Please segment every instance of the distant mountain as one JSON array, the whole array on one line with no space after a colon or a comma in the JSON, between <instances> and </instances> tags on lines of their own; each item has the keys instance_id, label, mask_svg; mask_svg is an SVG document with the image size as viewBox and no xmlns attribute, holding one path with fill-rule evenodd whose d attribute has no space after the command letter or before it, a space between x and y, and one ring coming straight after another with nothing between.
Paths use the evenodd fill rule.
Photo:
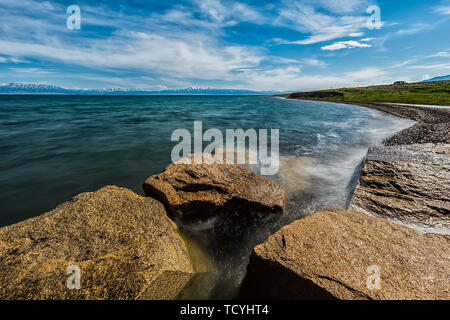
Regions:
<instances>
[{"instance_id":1,"label":"distant mountain","mask_svg":"<svg viewBox=\"0 0 450 320\"><path fill-rule=\"evenodd\" d=\"M265 94L274 94L271 92L257 92L248 90L236 89L222 89L204 88L200 88L190 87L190 88L171 90L156 91L156 94L173 95L242 95Z\"/></svg>"},{"instance_id":2,"label":"distant mountain","mask_svg":"<svg viewBox=\"0 0 450 320\"><path fill-rule=\"evenodd\" d=\"M60 87L50 85L30 83L13 83L5 84L1 83L0 86L0 93L63 93L67 90Z\"/></svg>"},{"instance_id":3,"label":"distant mountain","mask_svg":"<svg viewBox=\"0 0 450 320\"><path fill-rule=\"evenodd\" d=\"M450 75L446 75L446 76L435 77L431 79L425 80L424 81L424 82L439 81L450 80Z\"/></svg>"},{"instance_id":4,"label":"distant mountain","mask_svg":"<svg viewBox=\"0 0 450 320\"><path fill-rule=\"evenodd\" d=\"M155 91L150 91L134 89L112 88L90 89L68 89L51 85L31 83L10 83L8 84L0 83L0 94L69 94L88 95L271 95L278 92L261 92L238 89L218 89L203 87L191 87L183 89L179 89Z\"/></svg>"}]
</instances>

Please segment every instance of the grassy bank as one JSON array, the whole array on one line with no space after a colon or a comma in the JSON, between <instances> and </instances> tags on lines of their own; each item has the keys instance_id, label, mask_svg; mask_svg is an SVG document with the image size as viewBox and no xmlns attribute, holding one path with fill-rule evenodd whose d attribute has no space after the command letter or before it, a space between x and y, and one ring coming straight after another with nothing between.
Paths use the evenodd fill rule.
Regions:
<instances>
[{"instance_id":1,"label":"grassy bank","mask_svg":"<svg viewBox=\"0 0 450 320\"><path fill-rule=\"evenodd\" d=\"M436 82L424 82L395 85L383 85L355 88L347 88L306 92L300 92L282 95L282 96L290 98L331 101L354 102L385 102L400 103L417 104L440 105L450 105L450 81L438 81Z\"/></svg>"}]
</instances>

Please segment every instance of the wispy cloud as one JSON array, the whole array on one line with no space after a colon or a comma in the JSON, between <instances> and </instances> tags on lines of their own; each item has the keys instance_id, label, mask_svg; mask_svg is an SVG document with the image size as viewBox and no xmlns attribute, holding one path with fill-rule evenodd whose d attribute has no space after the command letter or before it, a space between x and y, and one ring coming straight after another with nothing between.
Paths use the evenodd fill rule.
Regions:
<instances>
[{"instance_id":1,"label":"wispy cloud","mask_svg":"<svg viewBox=\"0 0 450 320\"><path fill-rule=\"evenodd\" d=\"M435 12L444 15L450 15L450 1L445 1L447 2L443 2L443 4L439 6L437 6L433 8Z\"/></svg>"},{"instance_id":2,"label":"wispy cloud","mask_svg":"<svg viewBox=\"0 0 450 320\"><path fill-rule=\"evenodd\" d=\"M376 4L376 1L362 0L342 0L338 1L334 0L306 0L305 3L311 3L335 13L351 13L362 9L366 9L369 5Z\"/></svg>"},{"instance_id":3,"label":"wispy cloud","mask_svg":"<svg viewBox=\"0 0 450 320\"><path fill-rule=\"evenodd\" d=\"M410 27L405 29L402 29L396 32L396 34L401 35L412 35L426 30L430 30L434 28L435 27L429 24L419 23L417 23Z\"/></svg>"},{"instance_id":4,"label":"wispy cloud","mask_svg":"<svg viewBox=\"0 0 450 320\"><path fill-rule=\"evenodd\" d=\"M362 48L368 48L373 46L371 45L366 43L362 43L357 41L353 41L351 40L349 41L342 41L333 43L333 44L321 47L322 50L330 51L334 51L343 49Z\"/></svg>"},{"instance_id":5,"label":"wispy cloud","mask_svg":"<svg viewBox=\"0 0 450 320\"><path fill-rule=\"evenodd\" d=\"M0 53L5 54L41 58L88 67L115 69L130 69L151 72L162 73L176 77L211 79L227 76L231 71L257 65L263 59L250 48L235 46L222 47L218 48L211 43L207 43L202 39L192 39L185 41L178 39L173 39L155 35L139 33L131 35L127 40L128 46L123 48L123 39L110 39L103 41L96 41L88 48L71 48L67 46L4 41L0 39ZM108 59L105 58L105 52L109 52Z\"/></svg>"},{"instance_id":6,"label":"wispy cloud","mask_svg":"<svg viewBox=\"0 0 450 320\"><path fill-rule=\"evenodd\" d=\"M450 52L448 51L441 51L437 53L430 56L431 57L437 57L446 58L450 58Z\"/></svg>"},{"instance_id":7,"label":"wispy cloud","mask_svg":"<svg viewBox=\"0 0 450 320\"><path fill-rule=\"evenodd\" d=\"M324 68L328 65L327 64L325 61L313 58L304 58L306 59L301 59L301 62L305 64L306 65L310 66L314 66L322 68Z\"/></svg>"},{"instance_id":8,"label":"wispy cloud","mask_svg":"<svg viewBox=\"0 0 450 320\"><path fill-rule=\"evenodd\" d=\"M239 2L229 3L224 4L219 0L194 0L193 2L199 7L201 11L206 17L215 21L221 23L225 26L231 26L236 24L239 22L251 22L257 24L261 24L266 22L267 20L260 12L255 9L244 3Z\"/></svg>"},{"instance_id":9,"label":"wispy cloud","mask_svg":"<svg viewBox=\"0 0 450 320\"><path fill-rule=\"evenodd\" d=\"M314 58L310 58L292 59L288 58L278 57L271 56L271 57L266 58L273 62L284 64L294 64L298 65L316 67L323 68L327 66L327 64L325 61Z\"/></svg>"},{"instance_id":10,"label":"wispy cloud","mask_svg":"<svg viewBox=\"0 0 450 320\"><path fill-rule=\"evenodd\" d=\"M331 40L347 36L355 37L363 34L360 30L366 27L367 19L365 12L368 2L363 0L356 0L342 1L338 2L325 0L311 1L306 0L302 1L297 1L285 0L276 23L283 26L288 26L303 33L309 33L310 35L304 39L288 42L294 44L308 45ZM322 9L326 9L333 14L327 13Z\"/></svg>"},{"instance_id":11,"label":"wispy cloud","mask_svg":"<svg viewBox=\"0 0 450 320\"><path fill-rule=\"evenodd\" d=\"M52 70L50 70L38 68L17 68L13 67L15 68L9 68L12 72L30 74L52 74L55 72Z\"/></svg>"},{"instance_id":12,"label":"wispy cloud","mask_svg":"<svg viewBox=\"0 0 450 320\"><path fill-rule=\"evenodd\" d=\"M264 57L259 49L240 45L225 45L218 43L214 28L219 28L234 21L251 21L256 22L264 18L246 5L236 2L231 8L224 6L217 0L198 3L197 11L211 16L209 20L196 18L190 13L185 14L179 7L161 13L139 16L133 16L101 6L97 7L83 6L83 26L102 25L103 27L113 25L120 28L103 37L85 37L86 32L70 33L65 27L65 7L28 0L24 2L5 0L0 5L0 12L7 20L0 21L0 54L15 57L22 60L31 58L84 67L104 71L120 69L125 72L133 71L175 78L204 79L219 79L230 78L233 71L257 66ZM183 23L192 23L196 29L189 30ZM35 10L42 11L40 15L35 16ZM7 62L4 57L1 62Z\"/></svg>"},{"instance_id":13,"label":"wispy cloud","mask_svg":"<svg viewBox=\"0 0 450 320\"><path fill-rule=\"evenodd\" d=\"M450 63L445 63L441 64L425 65L416 65L410 66L407 68L414 69L450 69Z\"/></svg>"},{"instance_id":14,"label":"wispy cloud","mask_svg":"<svg viewBox=\"0 0 450 320\"><path fill-rule=\"evenodd\" d=\"M355 71L341 74L312 74L314 75L303 74L299 68L290 67L267 70L247 70L244 74L240 75L245 83L247 83L247 87L252 89L267 90L292 91L305 90L313 90L334 87L352 87L358 85L369 85L375 83L389 83L393 81L393 78L389 76L386 72L378 68L370 67Z\"/></svg>"},{"instance_id":15,"label":"wispy cloud","mask_svg":"<svg viewBox=\"0 0 450 320\"><path fill-rule=\"evenodd\" d=\"M0 55L0 63L12 63L16 64L23 63L30 63L30 61L22 59L19 59L15 57L1 57Z\"/></svg>"},{"instance_id":16,"label":"wispy cloud","mask_svg":"<svg viewBox=\"0 0 450 320\"><path fill-rule=\"evenodd\" d=\"M353 80L361 80L366 81L369 79L379 79L387 74L386 73L386 72L376 67L368 67L354 72L350 72L346 73L346 77L347 76Z\"/></svg>"}]
</instances>

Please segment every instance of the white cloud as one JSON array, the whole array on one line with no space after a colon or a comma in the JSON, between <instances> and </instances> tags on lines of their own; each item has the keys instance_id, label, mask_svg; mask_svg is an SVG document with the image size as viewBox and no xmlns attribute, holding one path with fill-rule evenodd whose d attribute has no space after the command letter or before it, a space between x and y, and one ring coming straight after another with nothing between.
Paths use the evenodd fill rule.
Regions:
<instances>
[{"instance_id":1,"label":"white cloud","mask_svg":"<svg viewBox=\"0 0 450 320\"><path fill-rule=\"evenodd\" d=\"M181 77L201 79L215 79L227 76L233 70L257 66L263 58L250 48L237 46L217 47L211 40L190 38L185 40L169 38L157 35L138 33L132 33L127 40L119 39L96 40L91 43L89 47L83 47L75 48L70 46L6 41L0 39L0 54L46 59L56 61L88 67L131 70L161 74L173 77ZM122 46L124 42L128 43L126 47ZM109 53L105 59L105 52Z\"/></svg>"},{"instance_id":2,"label":"white cloud","mask_svg":"<svg viewBox=\"0 0 450 320\"><path fill-rule=\"evenodd\" d=\"M324 68L328 65L325 61L314 58L306 58L296 59L286 58L274 56L270 56L265 59L271 62L271 63L286 64L295 65L295 66L300 68L305 66L312 67Z\"/></svg>"},{"instance_id":3,"label":"white cloud","mask_svg":"<svg viewBox=\"0 0 450 320\"><path fill-rule=\"evenodd\" d=\"M52 70L50 70L38 68L19 68L13 67L15 68L8 68L13 72L19 73L23 73L30 74L28 73L35 74L52 74L55 72Z\"/></svg>"},{"instance_id":4,"label":"white cloud","mask_svg":"<svg viewBox=\"0 0 450 320\"><path fill-rule=\"evenodd\" d=\"M301 69L293 67L287 67L268 70L248 70L237 77L247 85L244 87L256 90L298 91L325 89L332 87L334 88L341 87L352 87L358 85L362 86L377 83L389 83L394 80L386 73L382 70L372 67L367 68L353 72L341 74L329 75L316 74L312 75L302 74Z\"/></svg>"},{"instance_id":5,"label":"white cloud","mask_svg":"<svg viewBox=\"0 0 450 320\"><path fill-rule=\"evenodd\" d=\"M1 5L8 8L17 8L27 10L31 9L35 12L39 12L42 13L50 11L48 10L53 10L55 9L55 5L48 1L44 1L24 0L19 1L13 0L2 0L2 1Z\"/></svg>"},{"instance_id":6,"label":"white cloud","mask_svg":"<svg viewBox=\"0 0 450 320\"><path fill-rule=\"evenodd\" d=\"M410 64L415 63L420 59L417 58L413 58L415 59L410 59L397 63L394 64L385 68L386 69L394 69L403 67Z\"/></svg>"},{"instance_id":7,"label":"white cloud","mask_svg":"<svg viewBox=\"0 0 450 320\"><path fill-rule=\"evenodd\" d=\"M404 70L406 65L408 69L432 69L447 68L449 64L446 58L450 58L450 52L446 51L442 51L434 54L416 56L413 58L408 59L401 62L395 63L391 65L384 68L385 69L400 69ZM433 64L427 63L424 61L429 61L432 60Z\"/></svg>"},{"instance_id":8,"label":"white cloud","mask_svg":"<svg viewBox=\"0 0 450 320\"><path fill-rule=\"evenodd\" d=\"M214 20L222 22L228 14L228 10L224 7L220 1L216 0L205 0L201 1L196 1L196 2L202 11L208 16Z\"/></svg>"},{"instance_id":9,"label":"white cloud","mask_svg":"<svg viewBox=\"0 0 450 320\"><path fill-rule=\"evenodd\" d=\"M300 61L306 65L310 66L314 66L318 67L323 68L327 66L327 63L321 60L313 58L304 58L306 59L300 59L302 60Z\"/></svg>"},{"instance_id":10,"label":"white cloud","mask_svg":"<svg viewBox=\"0 0 450 320\"><path fill-rule=\"evenodd\" d=\"M434 7L434 11L440 14L445 15L450 15L450 5L444 5L440 6Z\"/></svg>"},{"instance_id":11,"label":"white cloud","mask_svg":"<svg viewBox=\"0 0 450 320\"><path fill-rule=\"evenodd\" d=\"M257 66L264 58L263 49L259 49L240 45L225 45L219 41L221 33L220 28L242 21L261 22L266 18L246 4L236 2L229 6L223 5L219 0L192 1L199 4L190 9L177 5L162 13L153 13L148 16L130 16L121 11L115 11L110 8L101 6L95 7L83 6L82 26L96 25L109 26L117 29L110 36L99 38L85 38L83 33L68 32L65 26L65 8L56 7L46 2L30 0L19 1L13 0L1 0L0 5L0 55L5 55L0 62L6 62L7 56L15 56L7 62L24 62L28 59L35 59L84 67L105 72L121 70L121 72L137 72L147 75L156 75L160 78L164 77L173 83L175 79L230 79L233 71ZM199 13L208 15L208 19L198 17Z\"/></svg>"},{"instance_id":12,"label":"white cloud","mask_svg":"<svg viewBox=\"0 0 450 320\"><path fill-rule=\"evenodd\" d=\"M415 24L411 27L406 29L402 29L396 32L396 34L401 35L411 35L416 34L423 31L430 30L434 27L431 25L426 24L422 23L418 23L416 24Z\"/></svg>"},{"instance_id":13,"label":"white cloud","mask_svg":"<svg viewBox=\"0 0 450 320\"><path fill-rule=\"evenodd\" d=\"M365 80L370 82L368 83L373 83L379 79L386 75L386 72L378 68L374 67L369 67L354 72L350 72L346 73L346 76L355 81L360 80Z\"/></svg>"},{"instance_id":14,"label":"white cloud","mask_svg":"<svg viewBox=\"0 0 450 320\"><path fill-rule=\"evenodd\" d=\"M300 60L296 59L286 58L282 57L272 56L273 57L268 57L266 58L272 62L283 64L300 64L301 62Z\"/></svg>"},{"instance_id":15,"label":"white cloud","mask_svg":"<svg viewBox=\"0 0 450 320\"><path fill-rule=\"evenodd\" d=\"M29 63L29 61L21 59L19 59L15 57L0 57L0 63L16 63L14 64L23 63Z\"/></svg>"},{"instance_id":16,"label":"white cloud","mask_svg":"<svg viewBox=\"0 0 450 320\"><path fill-rule=\"evenodd\" d=\"M312 1L309 1L315 3L321 7L325 8L333 12L338 13L348 13L367 8L369 5L374 4L374 1L362 0L342 0L338 1L334 0L316 0Z\"/></svg>"},{"instance_id":17,"label":"white cloud","mask_svg":"<svg viewBox=\"0 0 450 320\"><path fill-rule=\"evenodd\" d=\"M364 33L362 32L354 32L356 33L351 33L347 36L354 37L360 37L364 35Z\"/></svg>"},{"instance_id":18,"label":"white cloud","mask_svg":"<svg viewBox=\"0 0 450 320\"><path fill-rule=\"evenodd\" d=\"M161 85L158 80L153 78L144 76L130 77L125 76L117 77L100 76L95 74L78 74L78 77L84 79L96 82L100 82L105 84L105 85L118 87L125 88L131 87L132 89L136 89L152 91L157 91L169 89L166 85ZM98 88L98 86L94 86L91 88Z\"/></svg>"},{"instance_id":19,"label":"white cloud","mask_svg":"<svg viewBox=\"0 0 450 320\"><path fill-rule=\"evenodd\" d=\"M285 0L282 4L278 18L275 22L275 24L293 29L303 33L311 34L307 38L296 41L292 41L287 43L304 45L318 43L348 36L355 37L364 35L360 30L366 27L367 17L364 10L356 10L363 8L367 1L357 0L336 1L326 0L305 0L301 1ZM332 14L326 13L322 10L325 9L332 12Z\"/></svg>"},{"instance_id":20,"label":"white cloud","mask_svg":"<svg viewBox=\"0 0 450 320\"><path fill-rule=\"evenodd\" d=\"M323 50L330 51L334 51L344 49L358 48L357 47L361 48L365 48L372 47L372 45L365 43L361 43L357 41L339 41L341 42L336 42L330 45L324 46L320 48Z\"/></svg>"},{"instance_id":21,"label":"white cloud","mask_svg":"<svg viewBox=\"0 0 450 320\"><path fill-rule=\"evenodd\" d=\"M425 65L416 65L410 66L407 68L412 69L450 69L450 63L445 63L441 64Z\"/></svg>"},{"instance_id":22,"label":"white cloud","mask_svg":"<svg viewBox=\"0 0 450 320\"><path fill-rule=\"evenodd\" d=\"M250 22L254 23L259 24L266 22L266 18L260 13L246 4L238 2L224 4L219 0L194 0L193 2L198 6L200 10L205 16L214 21L221 23L225 25L234 25L240 22Z\"/></svg>"},{"instance_id":23,"label":"white cloud","mask_svg":"<svg viewBox=\"0 0 450 320\"><path fill-rule=\"evenodd\" d=\"M430 56L431 57L436 57L449 58L450 56L450 52L444 51L440 51L442 52L439 52L435 54Z\"/></svg>"}]
</instances>

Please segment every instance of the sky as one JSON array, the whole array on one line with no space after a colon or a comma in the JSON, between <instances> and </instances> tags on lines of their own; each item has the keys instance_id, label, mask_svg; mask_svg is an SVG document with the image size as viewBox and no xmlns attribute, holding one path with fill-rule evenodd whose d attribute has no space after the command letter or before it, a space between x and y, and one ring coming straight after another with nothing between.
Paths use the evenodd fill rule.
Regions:
<instances>
[{"instance_id":1,"label":"sky","mask_svg":"<svg viewBox=\"0 0 450 320\"><path fill-rule=\"evenodd\" d=\"M167 1L156 0L76 1L0 0L0 83L19 82L45 83L73 89L90 88L129 88L147 90L158 90L197 87L244 89L260 91L298 91L390 83L399 80L411 82L450 74L450 0L425 1L421 0L294 0L262 1L201 0ZM73 5L80 7L80 29L74 28L76 22L66 10ZM381 20L375 19L373 7L378 6Z\"/></svg>"}]
</instances>

